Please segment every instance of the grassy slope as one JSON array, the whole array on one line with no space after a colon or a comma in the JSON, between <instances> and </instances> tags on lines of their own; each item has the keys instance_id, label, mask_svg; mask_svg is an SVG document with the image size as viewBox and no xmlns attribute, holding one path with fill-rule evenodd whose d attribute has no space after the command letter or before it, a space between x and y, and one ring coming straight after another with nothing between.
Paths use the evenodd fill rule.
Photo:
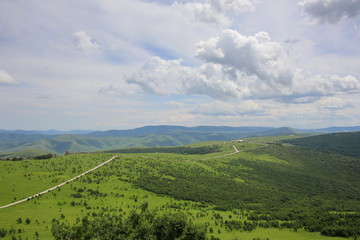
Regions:
<instances>
[{"instance_id":1,"label":"grassy slope","mask_svg":"<svg viewBox=\"0 0 360 240\"><path fill-rule=\"evenodd\" d=\"M0 226L9 229L12 225L16 230L21 229L22 233L15 233L23 238L35 239L35 230L40 234L40 239L50 238L51 218L60 218L63 213L65 217L63 221L75 222L76 218L99 211L103 208L109 212L127 214L145 201L149 202L150 208L162 211L185 211L193 222L206 223L214 230L213 236L223 239L251 239L258 237L274 239L328 239L316 233L311 233L301 230L297 233L284 229L258 229L251 233L234 231L228 232L222 224L216 224L213 214L220 214L224 220L239 220L246 220L247 211L216 211L213 204L221 206L228 202L241 205L245 203L248 208L261 207L270 207L272 202L278 203L282 206L292 208L295 200L304 199L304 205L323 199L324 206L336 206L340 203L355 210L359 205L359 200L349 201L350 197L359 196L359 168L358 159L329 154L288 146L273 146L266 148L262 145L244 143L210 143L220 145L224 153L233 152L232 144L236 145L239 150L250 150L226 158L208 159L222 154L214 153L207 155L182 155L171 153L122 154L119 158L86 177L66 185L60 189L34 200L9 208L0 210ZM113 155L106 154L82 155L77 154L49 160L44 160L13 162L0 162L0 204L6 204L12 201L43 190L94 166ZM76 193L78 188L84 189L83 198L75 198L70 195ZM20 217L24 220L28 217L32 220L29 226L25 223L17 224L16 219ZM96 190L108 196L104 197L89 194L86 189ZM153 192L146 191L138 187L148 179L156 179L144 186ZM204 205L191 200L203 198L203 202L213 203ZM157 189L151 189L153 182L164 185L157 185ZM84 201L91 209L84 207ZM183 193L178 196L179 188ZM326 191L330 184L331 191ZM204 146L200 143L193 146ZM169 195L176 196L176 200ZM72 201L77 204L71 206ZM332 179L334 173L336 178ZM9 234L6 239L10 239Z\"/></svg>"},{"instance_id":2,"label":"grassy slope","mask_svg":"<svg viewBox=\"0 0 360 240\"><path fill-rule=\"evenodd\" d=\"M352 132L348 133L337 133L321 135L303 138L284 140L282 142L296 145L313 149L323 151L327 151L349 156L360 157L360 147L359 149L360 141L360 132Z\"/></svg>"}]
</instances>

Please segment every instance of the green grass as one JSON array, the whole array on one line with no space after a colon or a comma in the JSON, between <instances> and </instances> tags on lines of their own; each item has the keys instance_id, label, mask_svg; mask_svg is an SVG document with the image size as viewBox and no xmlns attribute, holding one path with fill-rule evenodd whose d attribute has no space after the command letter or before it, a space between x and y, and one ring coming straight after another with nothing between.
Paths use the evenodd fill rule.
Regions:
<instances>
[{"instance_id":1,"label":"green grass","mask_svg":"<svg viewBox=\"0 0 360 240\"><path fill-rule=\"evenodd\" d=\"M267 239L272 240L328 240L339 240L344 238L335 237L329 238L330 237L321 236L320 233L312 233L302 230L296 232L286 229L280 229L282 230L272 228L268 229L259 228L251 232L226 232L219 235L213 235L219 237L223 237L220 239L231 239L248 240L252 240L255 238L259 238L265 240Z\"/></svg>"},{"instance_id":2,"label":"green grass","mask_svg":"<svg viewBox=\"0 0 360 240\"><path fill-rule=\"evenodd\" d=\"M257 227L254 231L229 231L226 227L225 221L252 221L248 218L253 215L272 212L287 214L308 213L312 211L325 211L331 207L333 212L350 212L357 213L360 207L358 180L358 159L342 157L294 147L276 145L267 147L254 143L220 142L192 143L193 148L211 145L218 145L222 151L208 154L186 155L171 153L145 153L119 154L118 158L97 170L56 190L21 204L0 210L0 228L15 229L16 233L7 235L4 239L11 239L12 235L26 239L36 239L35 232L39 233L39 239L51 239L52 218L73 224L84 216L103 211L113 214L129 215L130 211L135 210L144 202L148 202L150 210L184 212L192 222L208 225L209 235L223 239L252 239L258 237L264 239L340 239L321 236L319 232L313 233L300 229L296 232L285 229ZM99 154L77 154L44 160L0 161L0 205L4 205L47 189L83 172L110 158L112 154ZM214 158L234 152L233 143L240 152L232 156ZM26 218L32 219L30 224L25 223ZM18 218L24 221L20 224L16 223ZM75 197L77 193L81 193L81 198Z\"/></svg>"}]
</instances>

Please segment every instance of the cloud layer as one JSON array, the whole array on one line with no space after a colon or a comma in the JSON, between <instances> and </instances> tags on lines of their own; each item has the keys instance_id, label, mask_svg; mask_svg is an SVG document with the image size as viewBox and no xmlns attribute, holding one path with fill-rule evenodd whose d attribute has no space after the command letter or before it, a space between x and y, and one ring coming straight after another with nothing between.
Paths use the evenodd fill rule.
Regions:
<instances>
[{"instance_id":1,"label":"cloud layer","mask_svg":"<svg viewBox=\"0 0 360 240\"><path fill-rule=\"evenodd\" d=\"M345 18L352 18L357 17L360 13L360 1L356 0L304 0L300 2L299 1L298 5L303 8L304 12L308 14L312 17L318 20L319 23L328 23L332 24L336 23Z\"/></svg>"},{"instance_id":2,"label":"cloud layer","mask_svg":"<svg viewBox=\"0 0 360 240\"><path fill-rule=\"evenodd\" d=\"M333 95L337 93L359 92L360 88L359 80L352 76L339 77L333 74L314 75L309 71L298 68L292 63L279 43L272 41L266 32L261 32L249 37L244 36L233 30L224 30L218 36L198 43L195 56L205 63L197 68L184 66L180 60L164 60L154 56L144 64L140 71L129 78L128 83L138 84L145 92L161 95L179 94L192 95L196 94L209 96L215 99L223 99L246 98L265 99L274 98L280 101L285 101L301 103L305 98L309 101L316 101L317 97Z\"/></svg>"},{"instance_id":3,"label":"cloud layer","mask_svg":"<svg viewBox=\"0 0 360 240\"><path fill-rule=\"evenodd\" d=\"M130 128L146 125L163 124L198 125L204 124L225 125L267 124L290 125L358 125L360 121L359 108L360 51L358 35L359 1L343 0L177 0L140 0L36 1L18 0L14 1L0 1L0 100L0 111L4 113L0 121L0 125L7 129L26 128L60 128L64 129L83 128L89 129ZM304 24L304 15L314 22L340 24Z\"/></svg>"}]
</instances>

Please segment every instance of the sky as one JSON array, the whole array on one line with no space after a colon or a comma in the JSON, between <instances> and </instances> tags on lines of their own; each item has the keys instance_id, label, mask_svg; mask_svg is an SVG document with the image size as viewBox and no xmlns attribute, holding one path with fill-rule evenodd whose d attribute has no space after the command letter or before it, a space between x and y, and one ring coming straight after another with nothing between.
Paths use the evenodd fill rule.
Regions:
<instances>
[{"instance_id":1,"label":"sky","mask_svg":"<svg viewBox=\"0 0 360 240\"><path fill-rule=\"evenodd\" d=\"M306 128L320 128L332 126L355 126L360 124L360 0L189 0L183 1L161 0L60 0L56 1L28 0L0 0L0 129L45 130L49 129L68 130L74 129L91 130L128 129L149 125L216 126L260 126Z\"/></svg>"}]
</instances>

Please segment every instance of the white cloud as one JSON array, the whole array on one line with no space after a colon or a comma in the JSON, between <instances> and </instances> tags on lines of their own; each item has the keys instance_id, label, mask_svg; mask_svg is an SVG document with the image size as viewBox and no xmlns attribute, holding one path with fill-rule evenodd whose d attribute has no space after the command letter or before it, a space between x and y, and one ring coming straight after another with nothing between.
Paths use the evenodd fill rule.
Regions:
<instances>
[{"instance_id":1,"label":"white cloud","mask_svg":"<svg viewBox=\"0 0 360 240\"><path fill-rule=\"evenodd\" d=\"M91 37L88 35L83 31L73 32L73 43L76 48L88 54L98 53L100 51L100 47L96 42L92 41Z\"/></svg>"},{"instance_id":2,"label":"white cloud","mask_svg":"<svg viewBox=\"0 0 360 240\"><path fill-rule=\"evenodd\" d=\"M244 0L208 0L214 8L215 8L219 11L225 12L225 11L238 13L251 12L255 10L254 1Z\"/></svg>"},{"instance_id":3,"label":"white cloud","mask_svg":"<svg viewBox=\"0 0 360 240\"><path fill-rule=\"evenodd\" d=\"M171 94L177 93L184 94L189 85L192 85L192 82L195 82L198 75L194 69L182 65L180 60L164 60L158 57L153 57L146 61L140 70L131 77L127 79L127 83L134 83L139 85L144 91L155 94L165 96Z\"/></svg>"},{"instance_id":4,"label":"white cloud","mask_svg":"<svg viewBox=\"0 0 360 240\"><path fill-rule=\"evenodd\" d=\"M327 23L334 24L345 18L354 18L360 15L360 1L356 0L304 0L300 2L299 1L298 5L303 8L304 12L308 14L312 17L316 19L320 24Z\"/></svg>"},{"instance_id":5,"label":"white cloud","mask_svg":"<svg viewBox=\"0 0 360 240\"><path fill-rule=\"evenodd\" d=\"M338 94L345 93L360 92L360 82L355 77L351 76L340 77L334 74L330 75L315 75L308 71L298 68L294 76L294 93L303 96L325 96Z\"/></svg>"},{"instance_id":6,"label":"white cloud","mask_svg":"<svg viewBox=\"0 0 360 240\"><path fill-rule=\"evenodd\" d=\"M230 20L225 16L212 7L210 4L206 3L191 2L183 4L182 3L174 2L173 7L183 12L184 15L188 17L191 21L196 21L208 23L213 23L226 26L230 25Z\"/></svg>"},{"instance_id":7,"label":"white cloud","mask_svg":"<svg viewBox=\"0 0 360 240\"><path fill-rule=\"evenodd\" d=\"M231 19L226 15L230 14L228 13L237 14L254 11L255 7L251 1L247 0L208 0L203 3L199 2L194 2L180 3L176 1L174 2L173 7L183 12L183 14L190 18L192 21L196 21L215 24L222 26L228 26L232 23Z\"/></svg>"},{"instance_id":8,"label":"white cloud","mask_svg":"<svg viewBox=\"0 0 360 240\"><path fill-rule=\"evenodd\" d=\"M334 74L315 75L309 71L296 67L287 56L280 44L272 41L267 33L263 32L248 37L244 36L233 30L225 30L216 37L199 43L195 56L205 63L198 68L193 68L182 65L181 60L165 60L155 57L146 62L141 70L128 79L128 83L134 83L139 85L147 92L160 95L178 94L197 95L205 95L217 99L245 98L264 99L274 98L283 101L302 103L317 100L322 96L329 96L343 93L360 92L360 82L353 76L340 77Z\"/></svg>"},{"instance_id":9,"label":"white cloud","mask_svg":"<svg viewBox=\"0 0 360 240\"><path fill-rule=\"evenodd\" d=\"M0 70L0 84L4 84L9 85L17 84L18 83L10 74L5 71L1 69Z\"/></svg>"},{"instance_id":10,"label":"white cloud","mask_svg":"<svg viewBox=\"0 0 360 240\"><path fill-rule=\"evenodd\" d=\"M285 59L286 55L283 50L280 44L271 41L269 35L265 32L260 32L253 36L246 37L233 30L226 30L216 37L199 43L195 56L206 62L218 63L224 66L228 66L232 69L237 70L249 77L253 77L260 80L273 88L277 88L291 84L291 77L293 73L292 67Z\"/></svg>"}]
</instances>

